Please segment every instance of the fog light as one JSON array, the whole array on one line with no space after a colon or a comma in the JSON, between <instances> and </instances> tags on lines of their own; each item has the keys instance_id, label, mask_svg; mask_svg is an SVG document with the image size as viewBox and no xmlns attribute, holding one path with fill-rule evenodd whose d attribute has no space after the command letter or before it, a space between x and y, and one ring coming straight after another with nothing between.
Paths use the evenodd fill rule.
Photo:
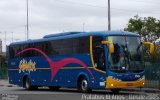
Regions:
<instances>
[{"instance_id":1,"label":"fog light","mask_svg":"<svg viewBox=\"0 0 160 100\"><path fill-rule=\"evenodd\" d=\"M145 84L144 82L143 85Z\"/></svg>"},{"instance_id":2,"label":"fog light","mask_svg":"<svg viewBox=\"0 0 160 100\"><path fill-rule=\"evenodd\" d=\"M112 83L111 86L114 86Z\"/></svg>"}]
</instances>

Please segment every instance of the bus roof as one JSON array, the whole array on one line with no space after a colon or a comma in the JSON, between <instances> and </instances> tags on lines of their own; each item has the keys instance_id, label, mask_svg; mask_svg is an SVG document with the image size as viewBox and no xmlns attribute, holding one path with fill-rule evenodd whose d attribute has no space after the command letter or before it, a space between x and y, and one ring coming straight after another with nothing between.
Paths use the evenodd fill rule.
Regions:
<instances>
[{"instance_id":1,"label":"bus roof","mask_svg":"<svg viewBox=\"0 0 160 100\"><path fill-rule=\"evenodd\" d=\"M10 45L23 44L38 42L40 42L52 40L64 39L69 38L73 38L85 36L139 36L138 34L130 32L120 31L99 31L95 32L69 32L61 33L46 35L42 38L41 39L37 39L25 41L11 43Z\"/></svg>"}]
</instances>

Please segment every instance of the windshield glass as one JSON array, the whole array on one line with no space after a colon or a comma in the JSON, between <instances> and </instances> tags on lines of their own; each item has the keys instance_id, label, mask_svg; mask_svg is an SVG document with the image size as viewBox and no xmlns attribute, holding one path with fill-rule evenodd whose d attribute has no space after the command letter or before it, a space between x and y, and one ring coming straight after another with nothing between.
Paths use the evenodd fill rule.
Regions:
<instances>
[{"instance_id":1,"label":"windshield glass","mask_svg":"<svg viewBox=\"0 0 160 100\"><path fill-rule=\"evenodd\" d=\"M109 55L109 68L111 71L118 72L122 72L120 73L127 72L136 72L134 73L142 72L144 69L144 64L142 48L140 41L140 38L139 37L123 36L112 36L107 38L109 42L110 41L113 42L115 51L114 52L114 53Z\"/></svg>"}]
</instances>

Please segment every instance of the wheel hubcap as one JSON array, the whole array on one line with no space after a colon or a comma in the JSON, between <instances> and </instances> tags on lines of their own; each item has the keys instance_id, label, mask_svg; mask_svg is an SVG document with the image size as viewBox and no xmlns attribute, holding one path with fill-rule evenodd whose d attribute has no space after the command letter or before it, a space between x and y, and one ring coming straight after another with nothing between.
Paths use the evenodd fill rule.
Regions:
<instances>
[{"instance_id":1,"label":"wheel hubcap","mask_svg":"<svg viewBox=\"0 0 160 100\"><path fill-rule=\"evenodd\" d=\"M82 90L87 90L88 85L87 80L83 80L82 83Z\"/></svg>"},{"instance_id":2,"label":"wheel hubcap","mask_svg":"<svg viewBox=\"0 0 160 100\"><path fill-rule=\"evenodd\" d=\"M28 90L29 86L29 81L27 79L26 83L26 87Z\"/></svg>"}]
</instances>

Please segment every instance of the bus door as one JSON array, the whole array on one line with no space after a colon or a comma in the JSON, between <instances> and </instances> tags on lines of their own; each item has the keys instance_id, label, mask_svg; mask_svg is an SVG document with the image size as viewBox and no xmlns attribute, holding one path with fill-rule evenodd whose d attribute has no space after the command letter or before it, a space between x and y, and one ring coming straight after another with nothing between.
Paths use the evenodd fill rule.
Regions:
<instances>
[{"instance_id":1,"label":"bus door","mask_svg":"<svg viewBox=\"0 0 160 100\"><path fill-rule=\"evenodd\" d=\"M102 45L101 41L104 39L101 37L93 37L93 51L94 65L96 68L97 69L104 72L106 71L105 56L104 49L104 45Z\"/></svg>"}]
</instances>

